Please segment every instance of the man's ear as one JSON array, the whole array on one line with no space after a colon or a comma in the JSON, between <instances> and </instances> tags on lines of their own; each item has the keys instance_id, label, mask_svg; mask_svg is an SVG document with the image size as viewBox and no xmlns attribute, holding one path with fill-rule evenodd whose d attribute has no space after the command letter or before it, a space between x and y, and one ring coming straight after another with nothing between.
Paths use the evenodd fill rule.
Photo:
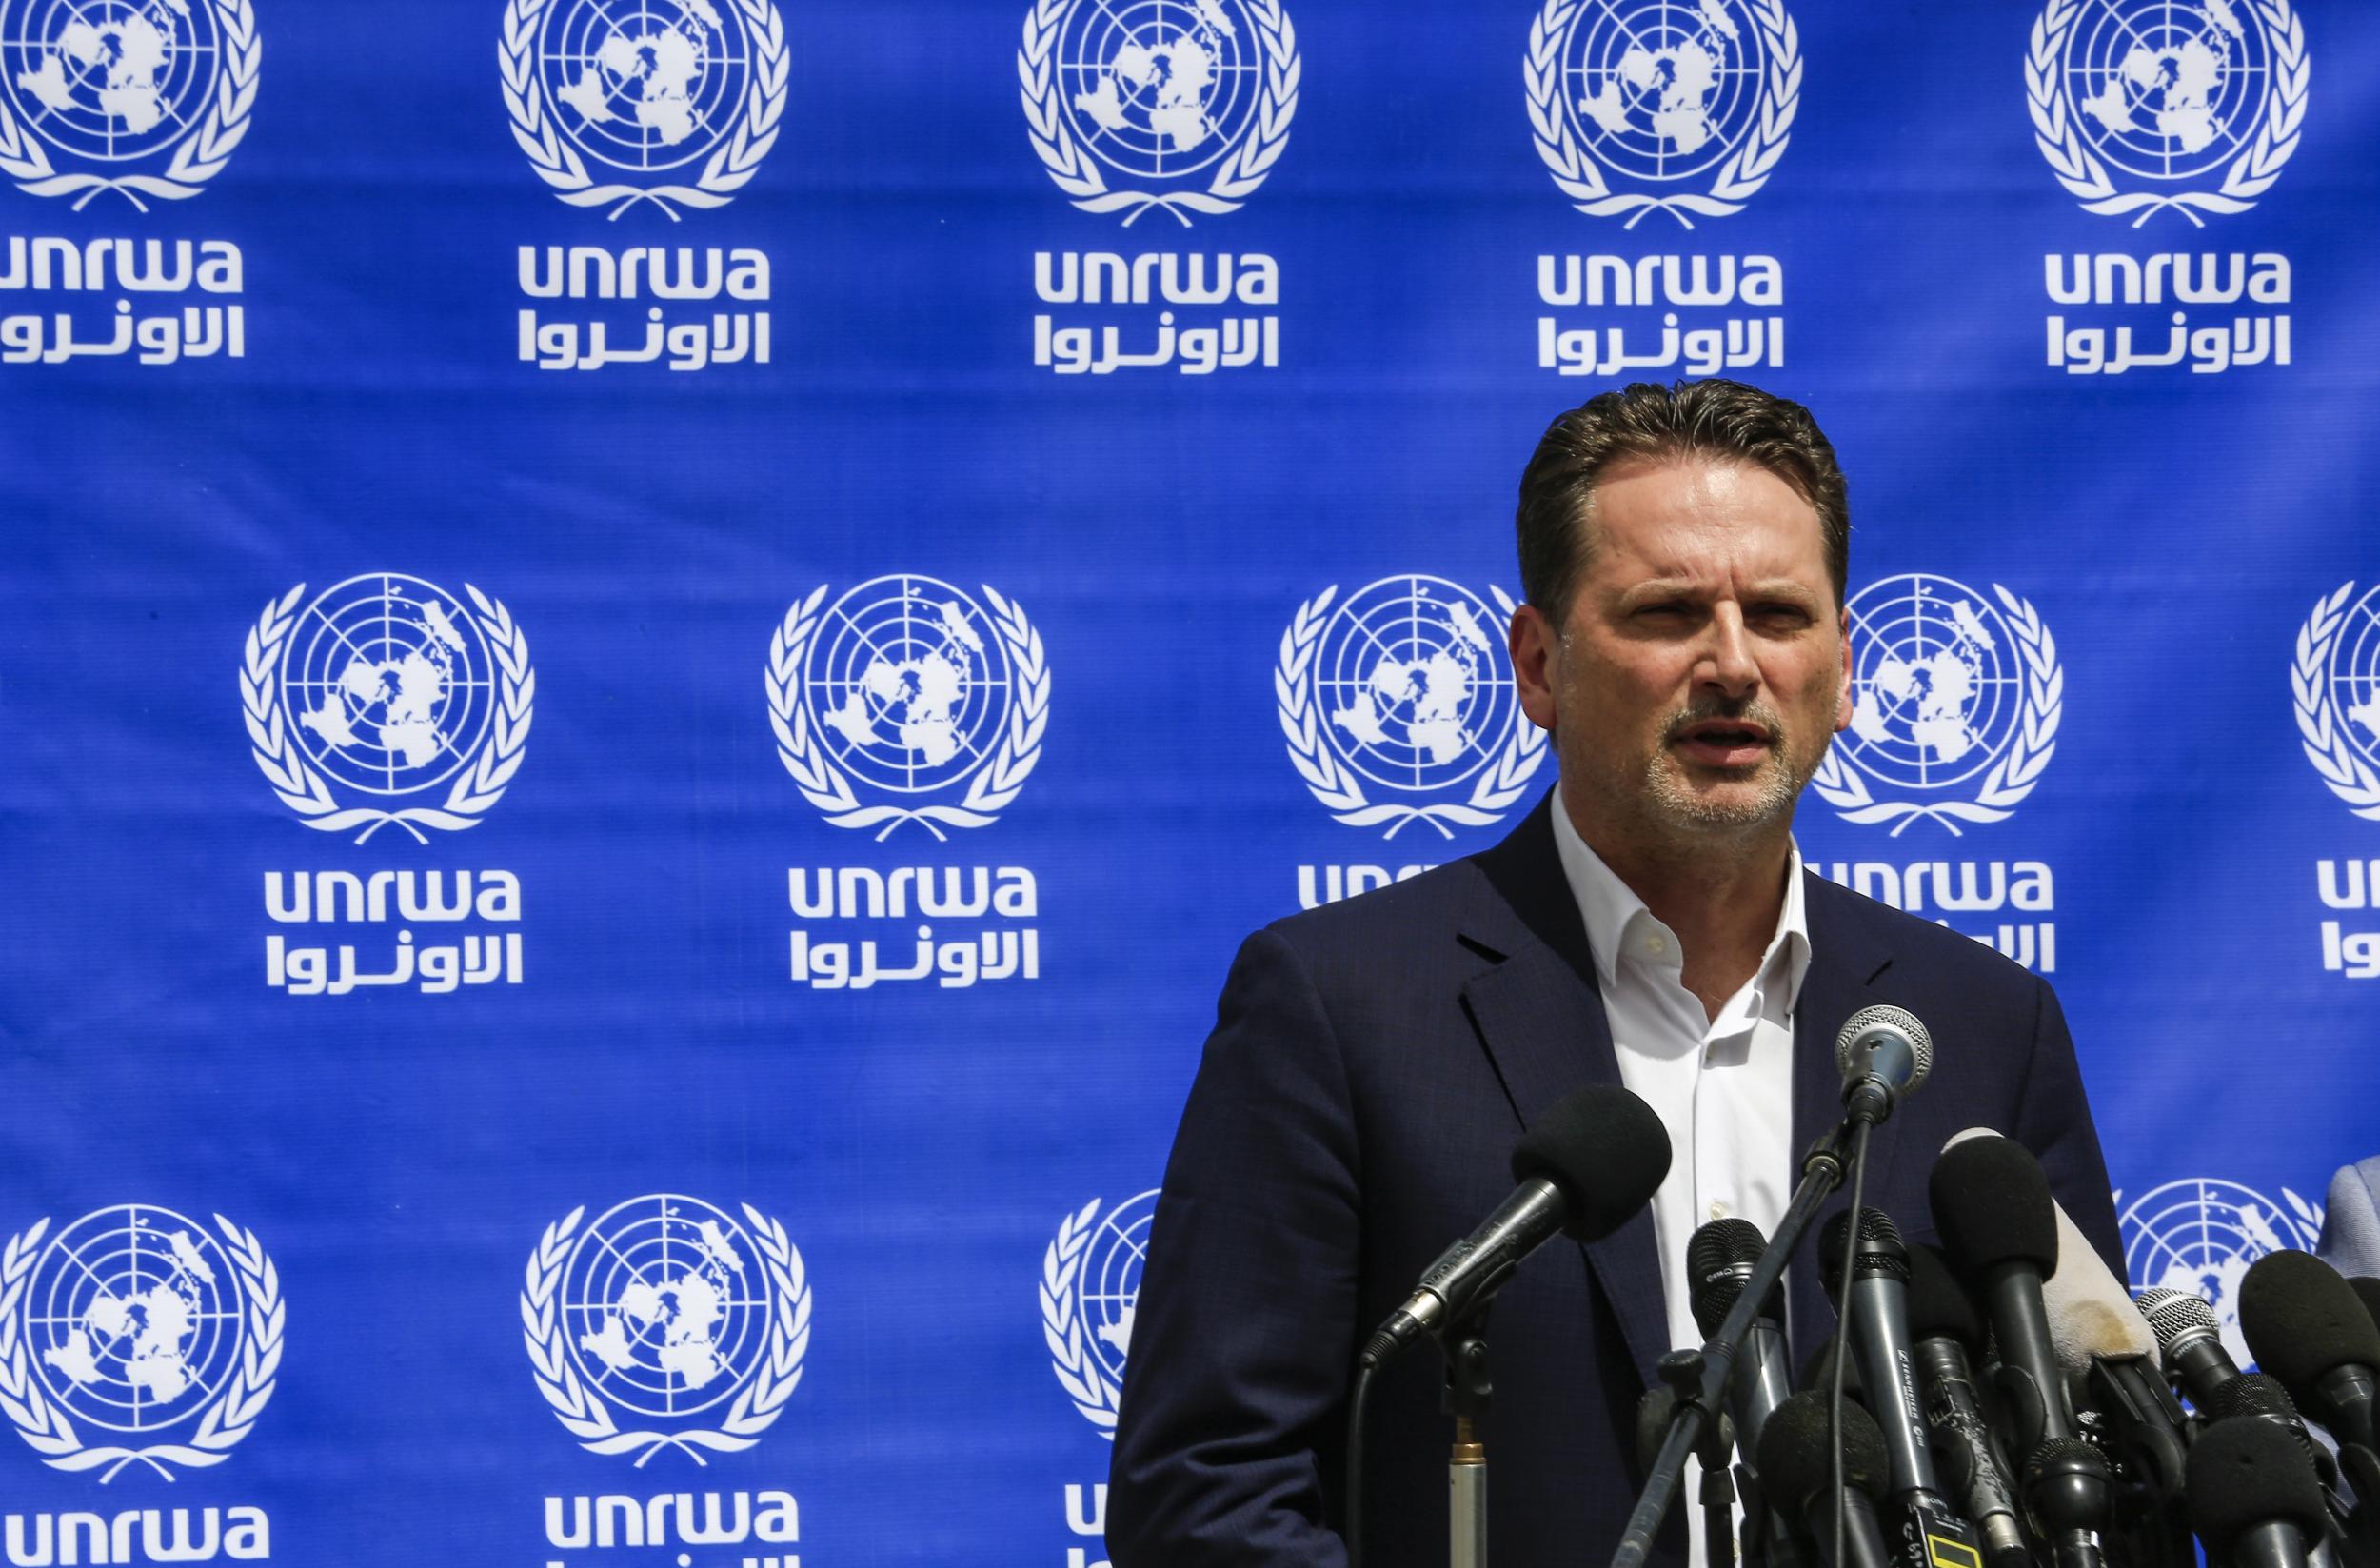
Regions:
<instances>
[{"instance_id":1,"label":"man's ear","mask_svg":"<svg viewBox=\"0 0 2380 1568\"><path fill-rule=\"evenodd\" d=\"M1834 723L1834 731L1838 734L1850 726L1854 714L1854 705L1852 673L1854 665L1852 640L1848 611L1846 606L1839 613L1840 682L1837 704Z\"/></svg>"},{"instance_id":2,"label":"man's ear","mask_svg":"<svg viewBox=\"0 0 2380 1568\"><path fill-rule=\"evenodd\" d=\"M1515 610L1508 633L1508 645L1520 705L1532 722L1550 732L1555 726L1554 690L1560 675L1561 649L1559 637L1549 619L1534 605L1522 604Z\"/></svg>"}]
</instances>

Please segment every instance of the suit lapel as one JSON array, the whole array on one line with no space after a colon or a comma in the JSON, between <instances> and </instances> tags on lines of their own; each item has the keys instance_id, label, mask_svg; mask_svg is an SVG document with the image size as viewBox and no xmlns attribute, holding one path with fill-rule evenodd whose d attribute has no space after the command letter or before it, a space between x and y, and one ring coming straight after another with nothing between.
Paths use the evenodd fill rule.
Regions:
<instances>
[{"instance_id":1,"label":"suit lapel","mask_svg":"<svg viewBox=\"0 0 2380 1568\"><path fill-rule=\"evenodd\" d=\"M1464 913L1465 943L1503 961L1466 982L1462 998L1523 1130L1553 1103L1586 1083L1622 1083L1583 924L1553 839L1550 794L1505 841L1478 859L1494 893ZM1647 1204L1613 1234L1582 1249L1615 1311L1632 1357L1649 1386L1657 1358L1671 1348L1652 1216Z\"/></svg>"},{"instance_id":2,"label":"suit lapel","mask_svg":"<svg viewBox=\"0 0 2380 1568\"><path fill-rule=\"evenodd\" d=\"M1835 1061L1835 1039L1844 1021L1860 1008L1885 1000L1872 985L1891 962L1890 954L1867 928L1854 897L1812 872L1805 871L1805 907L1813 953L1795 1009L1793 1149L1795 1184L1798 1184L1801 1161L1811 1145L1839 1122L1842 1113L1841 1083ZM1789 1290L1789 1335L1796 1361L1813 1351L1832 1327L1835 1319L1813 1267L1795 1266ZM1867 1193L1872 1207L1886 1190L1898 1142L1899 1120L1894 1119L1874 1130L1870 1137ZM1815 1228L1796 1256L1812 1259ZM1835 1206L1849 1206L1849 1176Z\"/></svg>"}]
</instances>

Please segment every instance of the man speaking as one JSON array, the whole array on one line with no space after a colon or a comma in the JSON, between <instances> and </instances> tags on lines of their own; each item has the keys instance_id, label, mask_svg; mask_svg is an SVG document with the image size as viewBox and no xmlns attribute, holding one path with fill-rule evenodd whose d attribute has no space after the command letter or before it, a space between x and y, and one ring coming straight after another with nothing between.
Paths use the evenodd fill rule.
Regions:
<instances>
[{"instance_id":1,"label":"man speaking","mask_svg":"<svg viewBox=\"0 0 2380 1568\"><path fill-rule=\"evenodd\" d=\"M1936 1042L1932 1078L1872 1140L1867 1200L1927 1237L1926 1180L1944 1140L1965 1126L1993 1125L2033 1148L2067 1210L2112 1264L2120 1254L2107 1180L2064 1019L2047 983L1969 939L1864 899L1807 872L1790 834L1796 799L1852 713L1846 486L1831 446L1802 407L1735 382L1708 381L1604 393L1553 422L1523 472L1517 527L1524 599L1508 635L1522 707L1554 739L1558 787L1495 848L1395 886L1278 923L1247 940L1234 963L1168 1164L1141 1281L1113 1460L1106 1534L1117 1568L1340 1564L1345 1409L1355 1353L1438 1255L1512 1193L1508 1155L1537 1116L1582 1083L1623 1083L1659 1113L1675 1155L1651 1207L1598 1242L1547 1244L1498 1294L1491 1316L1491 1559L1515 1564L1603 1560L1619 1539L1636 1489L1634 1410L1665 1350L1698 1342L1683 1277L1687 1239L1703 1221L1733 1214L1772 1231L1784 1213L1802 1151L1841 1115L1832 1042L1849 1014L1880 1002L1916 1013ZM1418 1350L1386 1369L1368 1417L1363 1534L1371 1568L1445 1561L1448 1439L1438 1357ZM1832 1326L1813 1268L1791 1274L1788 1326L1798 1360ZM1686 1536L1674 1522L1660 1555L1679 1561Z\"/></svg>"}]
</instances>

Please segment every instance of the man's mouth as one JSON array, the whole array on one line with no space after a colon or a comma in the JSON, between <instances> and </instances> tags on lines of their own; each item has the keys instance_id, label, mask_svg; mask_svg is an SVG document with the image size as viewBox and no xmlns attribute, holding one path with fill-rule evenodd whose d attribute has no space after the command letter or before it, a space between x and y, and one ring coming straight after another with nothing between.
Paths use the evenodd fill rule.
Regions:
<instances>
[{"instance_id":1,"label":"man's mouth","mask_svg":"<svg viewBox=\"0 0 2380 1568\"><path fill-rule=\"evenodd\" d=\"M1672 745L1689 761L1709 766L1736 767L1753 764L1764 759L1774 744L1774 734L1763 724L1747 719L1715 718L1693 722L1676 732Z\"/></svg>"}]
</instances>

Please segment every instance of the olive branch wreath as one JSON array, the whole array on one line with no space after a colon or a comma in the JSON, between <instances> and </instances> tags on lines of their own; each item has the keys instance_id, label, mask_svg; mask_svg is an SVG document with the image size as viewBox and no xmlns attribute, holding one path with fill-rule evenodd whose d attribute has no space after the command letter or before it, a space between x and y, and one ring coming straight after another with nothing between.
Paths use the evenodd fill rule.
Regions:
<instances>
[{"instance_id":1,"label":"olive branch wreath","mask_svg":"<svg viewBox=\"0 0 2380 1568\"><path fill-rule=\"evenodd\" d=\"M1083 0L1037 0L1025 16L1018 63L1021 100L1033 147L1050 177L1080 210L1102 214L1129 208L1125 227L1152 208L1162 208L1187 228L1190 212L1212 215L1233 212L1261 185L1285 148L1297 105L1302 69L1294 27L1277 0L1243 0L1243 11L1259 35L1265 57L1264 84L1248 132L1219 167L1206 190L1161 193L1110 189L1090 149L1078 143L1067 125L1053 55L1065 20Z\"/></svg>"},{"instance_id":2,"label":"olive branch wreath","mask_svg":"<svg viewBox=\"0 0 2380 1568\"><path fill-rule=\"evenodd\" d=\"M129 1464L146 1463L167 1480L174 1479L171 1464L194 1469L219 1465L249 1432L275 1389L287 1320L277 1271L254 1235L218 1214L215 1219L240 1280L245 1305L238 1362L217 1399L205 1409L188 1441L137 1448L85 1445L65 1409L50 1402L34 1371L18 1309L38 1258L47 1218L10 1240L0 1251L0 1410L50 1467L73 1474L105 1467L98 1479L106 1485Z\"/></svg>"},{"instance_id":3,"label":"olive branch wreath","mask_svg":"<svg viewBox=\"0 0 2380 1568\"><path fill-rule=\"evenodd\" d=\"M1329 622L1329 610L1338 591L1335 584L1300 605L1282 636L1275 675L1278 714L1291 762L1317 800L1343 824L1361 828L1388 824L1384 837L1390 839L1414 821L1423 821L1451 840L1454 825L1483 826L1497 822L1522 795L1546 752L1547 732L1537 728L1517 705L1496 763L1481 772L1467 803L1434 803L1420 806L1369 802L1357 772L1340 763L1328 744L1313 663ZM1508 621L1517 605L1499 586L1491 585L1490 593Z\"/></svg>"},{"instance_id":4,"label":"olive branch wreath","mask_svg":"<svg viewBox=\"0 0 2380 1568\"><path fill-rule=\"evenodd\" d=\"M1079 1274L1082 1257L1094 1233L1101 1201L1095 1198L1079 1212L1062 1219L1055 1239L1045 1250L1039 1293L1045 1340L1056 1377L1081 1413L1112 1441L1120 1399L1119 1386L1107 1377L1092 1350L1080 1309Z\"/></svg>"},{"instance_id":5,"label":"olive branch wreath","mask_svg":"<svg viewBox=\"0 0 2380 1568\"><path fill-rule=\"evenodd\" d=\"M1557 186L1582 212L1598 217L1630 214L1624 228L1632 228L1654 209L1667 211L1688 229L1694 227L1690 214L1717 218L1735 214L1766 183L1788 145L1802 86L1802 67L1796 28L1780 0L1744 0L1757 20L1766 52L1762 95L1755 125L1733 157L1724 164L1708 192L1660 197L1641 192L1614 192L1594 157L1579 147L1561 95L1561 61L1571 24L1587 0L1547 0L1532 25L1523 70L1525 93L1536 148Z\"/></svg>"},{"instance_id":6,"label":"olive branch wreath","mask_svg":"<svg viewBox=\"0 0 2380 1568\"><path fill-rule=\"evenodd\" d=\"M197 195L205 183L220 172L249 129L261 68L261 47L251 0L210 0L222 35L223 55L205 113L194 129L177 143L163 175L139 173L109 177L85 171L58 172L36 134L17 122L0 97L0 171L30 194L48 197L81 193L71 207L78 210L104 190L116 190L141 211L149 210L140 196L177 201Z\"/></svg>"},{"instance_id":7,"label":"olive branch wreath","mask_svg":"<svg viewBox=\"0 0 2380 1568\"><path fill-rule=\"evenodd\" d=\"M2033 605L1995 584L1993 589L2005 610L2025 666L2025 702L2009 749L1986 776L1974 800L1923 804L1875 800L1859 769L1831 745L1810 785L1847 821L1864 825L1891 823L1893 838L1919 820L1936 820L1955 837L1963 833L1957 823L1989 824L2004 821L2035 787L2053 752L2063 706L2063 679L2053 638Z\"/></svg>"},{"instance_id":8,"label":"olive branch wreath","mask_svg":"<svg viewBox=\"0 0 2380 1568\"><path fill-rule=\"evenodd\" d=\"M724 1454L748 1450L780 1417L800 1380L810 1335L812 1300L803 1261L783 1225L747 1203L742 1206L770 1280L774 1299L767 1348L716 1428L696 1428L668 1433L621 1430L608 1406L587 1387L572 1360L559 1297L584 1204L546 1229L526 1264L521 1308L525 1341L536 1384L561 1423L589 1452L609 1457L639 1450L633 1467L642 1468L656 1453L674 1447L705 1467L703 1451Z\"/></svg>"},{"instance_id":9,"label":"olive branch wreath","mask_svg":"<svg viewBox=\"0 0 2380 1568\"><path fill-rule=\"evenodd\" d=\"M966 793L959 804L933 804L912 808L863 802L816 739L803 686L802 664L823 615L820 607L827 589L823 585L792 605L772 636L765 680L766 695L780 759L804 796L834 825L858 830L882 824L879 843L905 823L918 823L941 842L948 838L942 828L989 826L1015 799L1040 760L1048 718L1051 681L1041 638L1019 606L985 585L982 589L993 623L1013 665L1012 705L1000 740L989 758L970 776Z\"/></svg>"},{"instance_id":10,"label":"olive branch wreath","mask_svg":"<svg viewBox=\"0 0 2380 1568\"><path fill-rule=\"evenodd\" d=\"M2273 183L2297 147L2308 99L2311 68L2302 22L2287 0L2254 0L2253 8L2266 30L2273 56L2273 69L2256 134L2248 149L2231 165L2217 192L2190 191L2172 196L2118 189L2106 165L2082 139L2076 112L2069 101L2060 62L2065 43L2084 0L2052 0L2033 24L2026 64L2027 99L2038 147L2058 181L2088 211L2104 216L2138 211L2132 227L2138 228L2160 210L2173 209L2203 228L2200 211L2230 215L2248 210Z\"/></svg>"},{"instance_id":11,"label":"olive branch wreath","mask_svg":"<svg viewBox=\"0 0 2380 1568\"><path fill-rule=\"evenodd\" d=\"M613 204L606 216L613 221L640 201L650 201L674 222L679 216L672 203L704 209L724 207L748 182L775 142L788 95L789 56L783 19L773 0L733 0L745 24L752 55L752 77L735 130L709 155L693 186L672 183L650 187L596 181L580 150L560 132L537 76L537 25L552 0L509 0L498 53L505 98L513 134L538 175L566 203L583 208Z\"/></svg>"},{"instance_id":12,"label":"olive branch wreath","mask_svg":"<svg viewBox=\"0 0 2380 1568\"><path fill-rule=\"evenodd\" d=\"M255 762L280 799L310 827L333 833L363 826L355 842L362 844L383 826L395 824L425 844L424 826L451 830L469 828L501 799L520 764L532 721L535 685L526 637L504 605L466 583L466 589L503 677L488 741L453 784L442 808L409 807L392 812L367 807L342 807L322 776L308 763L281 704L277 667L281 647L295 625L303 583L278 601L270 601L247 638L241 682L245 716Z\"/></svg>"},{"instance_id":13,"label":"olive branch wreath","mask_svg":"<svg viewBox=\"0 0 2380 1568\"><path fill-rule=\"evenodd\" d=\"M2293 709L2305 753L2329 788L2361 819L2380 822L2380 777L2356 750L2335 710L2330 688L2329 666L2355 585L2351 581L2317 603L2298 633L2291 671Z\"/></svg>"}]
</instances>

